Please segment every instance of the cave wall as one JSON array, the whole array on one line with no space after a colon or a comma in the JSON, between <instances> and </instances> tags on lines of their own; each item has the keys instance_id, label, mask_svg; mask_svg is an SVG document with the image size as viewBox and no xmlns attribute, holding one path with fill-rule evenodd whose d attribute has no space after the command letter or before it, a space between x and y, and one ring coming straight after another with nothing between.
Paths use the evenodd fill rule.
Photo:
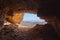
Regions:
<instances>
[{"instance_id":1,"label":"cave wall","mask_svg":"<svg viewBox=\"0 0 60 40\"><path fill-rule=\"evenodd\" d=\"M7 15L8 13L12 14L12 16L14 11L20 11L21 14L21 11L26 12L28 12L33 13L31 12L36 13L37 11L38 6L39 8L39 1L35 0L36 1L32 0L24 0L26 1L22 0L0 0L0 20L1 24L0 25L2 26L4 22L4 20L7 18L5 17L9 15ZM9 11L10 11L10 12L9 12ZM12 11L12 12L11 12L11 11Z\"/></svg>"},{"instance_id":2,"label":"cave wall","mask_svg":"<svg viewBox=\"0 0 60 40\"><path fill-rule=\"evenodd\" d=\"M60 7L59 8L60 2L59 4L58 0L40 0L40 8L38 9L37 16L43 18L41 19L45 19L48 23L49 24L53 25L53 27L55 30L59 35L60 37L60 20L59 22L60 18L59 12L60 13L59 11Z\"/></svg>"},{"instance_id":3,"label":"cave wall","mask_svg":"<svg viewBox=\"0 0 60 40\"><path fill-rule=\"evenodd\" d=\"M51 24L55 31L58 35L60 37L60 15L59 14L60 12L59 12L60 7L59 7L60 4L59 4L59 2L57 2L57 0L40 0L40 1L37 1L38 3L41 3L39 5L40 8L38 8L37 16L42 18L42 19L45 19L48 22L48 24ZM33 4L33 1L27 1L27 3L25 2L26 4L24 4L24 2L22 1L22 4L21 4L20 0L19 2L15 0L10 0L8 1L8 0L0 0L0 4L1 6L0 6L0 28L3 24L7 14L7 12L10 13L8 12L9 10L12 9L12 11L17 11L17 10L20 10L20 8L22 9L23 12L23 9L28 9L28 10L31 9L31 10L33 9L36 10L37 9L37 7L36 7L37 6L37 2L36 5L35 4ZM41 33L42 31L41 31L41 28L40 28L41 26L38 25L36 26L37 28L36 29L31 29L33 30L31 33L32 34L31 37L33 38L34 37L34 40L36 36L38 38L37 35L38 34L39 38L40 38L41 35L39 35L41 33L43 35L43 33ZM31 4L33 4L33 5L31 6ZM33 33L35 32L36 34ZM17 4L17 2L19 3ZM44 26L45 29L45 26ZM44 30L45 31L46 29ZM47 34L45 35L46 36ZM29 37L30 37L30 34ZM26 5L27 4L27 6ZM43 28L42 29L43 30ZM35 31L33 32L33 31ZM37 33L37 32L39 32ZM46 32L46 33L48 33ZM20 3L19 2L20 2ZM32 2L32 3L31 2ZM30 3L31 3L31 4ZM20 4L20 5L19 4ZM22 4L23 4L23 5ZM35 6L34 5L35 5ZM21 8L22 7L22 8ZM28 12L28 11L27 11ZM30 11L29 11L30 12ZM1 24L2 24L2 25ZM38 27L37 26L38 26ZM48 28L47 28L48 29ZM40 31L41 31L41 32ZM32 36L33 35L33 36Z\"/></svg>"},{"instance_id":4,"label":"cave wall","mask_svg":"<svg viewBox=\"0 0 60 40\"><path fill-rule=\"evenodd\" d=\"M59 22L60 18L59 12L60 13L59 11L60 7L59 8L60 2L59 4L58 0L34 0L36 1L32 0L28 0L30 1L26 0L26 1L22 0L18 1L20 0L8 0L10 1L6 0L0 0L0 12L1 16L0 17L0 21L3 21L5 20L7 13L11 8L13 11L19 11L23 10L21 11L27 10L31 10L29 11L25 11L28 12L32 12L32 11L37 12L37 16L41 17L43 19L47 20L50 24L54 24L55 26L58 25L59 25L59 26L55 28L59 28L60 24L60 20ZM36 10L38 9L38 13ZM52 17L53 17L53 18L52 19ZM2 23L3 23L4 22L2 22ZM34 10L35 10L35 11L34 11Z\"/></svg>"}]
</instances>

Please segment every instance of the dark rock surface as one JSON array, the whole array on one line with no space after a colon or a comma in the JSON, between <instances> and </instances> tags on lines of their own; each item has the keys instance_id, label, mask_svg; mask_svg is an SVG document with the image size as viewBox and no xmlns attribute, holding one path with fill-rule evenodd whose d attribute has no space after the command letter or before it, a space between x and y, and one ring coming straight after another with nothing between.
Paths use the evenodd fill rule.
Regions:
<instances>
[{"instance_id":1,"label":"dark rock surface","mask_svg":"<svg viewBox=\"0 0 60 40\"><path fill-rule=\"evenodd\" d=\"M10 26L12 27L6 26L1 30L0 31L0 40L26 40L25 36L26 38L25 32L21 31L20 29L20 31L16 28L18 27Z\"/></svg>"},{"instance_id":2,"label":"dark rock surface","mask_svg":"<svg viewBox=\"0 0 60 40\"><path fill-rule=\"evenodd\" d=\"M20 28L19 30L17 26L10 25L8 26L6 26L1 30L0 31L0 40L59 40L59 38L57 34L52 27L53 26L46 24L48 25L37 25L33 28L29 29L31 30L25 31L23 28L23 32Z\"/></svg>"}]
</instances>

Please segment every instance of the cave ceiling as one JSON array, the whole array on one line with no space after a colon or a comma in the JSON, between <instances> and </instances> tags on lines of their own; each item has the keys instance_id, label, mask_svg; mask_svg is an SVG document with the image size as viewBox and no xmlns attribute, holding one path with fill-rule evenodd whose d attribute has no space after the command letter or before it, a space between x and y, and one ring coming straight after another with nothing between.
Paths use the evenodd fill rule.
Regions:
<instances>
[{"instance_id":1,"label":"cave ceiling","mask_svg":"<svg viewBox=\"0 0 60 40\"><path fill-rule=\"evenodd\" d=\"M3 9L7 7L10 9L12 9L16 11L22 11L20 10L27 12L35 13L39 10L38 14L39 12L40 14L41 15L37 14L40 16L40 15L44 16L45 15L46 16L55 16L59 17L60 15L59 14L60 10L59 12L60 6L59 7L60 3L59 5L60 2L57 2L57 0L0 0L0 9ZM44 14L44 15L43 15L43 14Z\"/></svg>"},{"instance_id":2,"label":"cave ceiling","mask_svg":"<svg viewBox=\"0 0 60 40\"><path fill-rule=\"evenodd\" d=\"M20 10L28 12L33 12L33 13L37 12L37 10L39 7L39 1L41 0L0 0L0 5L2 5L1 9L5 7L9 7L11 9L20 11Z\"/></svg>"}]
</instances>

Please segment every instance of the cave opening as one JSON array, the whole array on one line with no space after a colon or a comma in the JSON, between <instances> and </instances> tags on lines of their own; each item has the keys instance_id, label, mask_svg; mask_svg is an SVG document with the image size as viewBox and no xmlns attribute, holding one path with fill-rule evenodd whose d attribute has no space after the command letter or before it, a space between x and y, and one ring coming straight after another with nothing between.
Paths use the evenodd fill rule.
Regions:
<instances>
[{"instance_id":1,"label":"cave opening","mask_svg":"<svg viewBox=\"0 0 60 40\"><path fill-rule=\"evenodd\" d=\"M29 27L33 27L37 25L37 24L42 25L44 25L48 23L43 19L41 19L41 18L36 15L38 14L30 13L24 13L23 21L22 19L21 25Z\"/></svg>"}]
</instances>

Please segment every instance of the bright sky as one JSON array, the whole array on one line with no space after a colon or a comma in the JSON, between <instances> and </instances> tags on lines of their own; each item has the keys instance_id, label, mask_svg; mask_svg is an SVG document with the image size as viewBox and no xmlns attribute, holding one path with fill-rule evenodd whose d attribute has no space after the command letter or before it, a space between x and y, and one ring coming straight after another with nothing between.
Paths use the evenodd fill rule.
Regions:
<instances>
[{"instance_id":1,"label":"bright sky","mask_svg":"<svg viewBox=\"0 0 60 40\"><path fill-rule=\"evenodd\" d=\"M38 18L40 17L37 17L37 14L31 14L25 13L23 20L24 21L45 21L41 19Z\"/></svg>"}]
</instances>

